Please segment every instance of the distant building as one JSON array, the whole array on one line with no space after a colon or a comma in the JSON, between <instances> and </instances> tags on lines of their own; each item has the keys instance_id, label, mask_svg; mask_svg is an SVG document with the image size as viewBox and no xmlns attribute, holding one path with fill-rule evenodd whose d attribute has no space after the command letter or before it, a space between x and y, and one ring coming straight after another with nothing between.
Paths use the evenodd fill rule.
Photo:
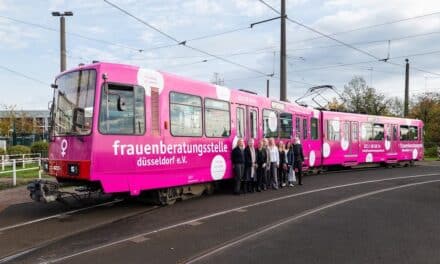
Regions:
<instances>
[{"instance_id":1,"label":"distant building","mask_svg":"<svg viewBox=\"0 0 440 264\"><path fill-rule=\"evenodd\" d=\"M15 110L13 113L13 119L10 111L0 110L0 138L7 139L12 145L12 139L14 132L17 140L16 144L21 144L28 145L33 143L34 141L47 139L49 130L49 120L50 114L48 110Z\"/></svg>"}]
</instances>

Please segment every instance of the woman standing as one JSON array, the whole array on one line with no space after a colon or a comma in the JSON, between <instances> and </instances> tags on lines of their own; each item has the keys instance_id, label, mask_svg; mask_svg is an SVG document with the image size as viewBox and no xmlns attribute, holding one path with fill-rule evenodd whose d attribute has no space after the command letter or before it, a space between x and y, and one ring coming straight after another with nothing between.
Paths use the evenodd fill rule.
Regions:
<instances>
[{"instance_id":1,"label":"woman standing","mask_svg":"<svg viewBox=\"0 0 440 264\"><path fill-rule=\"evenodd\" d=\"M239 138L237 142L237 146L232 150L231 157L233 166L234 174L234 194L239 195L240 193L241 181L243 180L244 176L244 144L243 139Z\"/></svg>"},{"instance_id":2,"label":"woman standing","mask_svg":"<svg viewBox=\"0 0 440 264\"><path fill-rule=\"evenodd\" d=\"M266 190L267 188L266 183L264 179L266 173L267 161L267 154L266 150L264 146L264 141L262 138L259 143L258 149L256 151L257 174L257 191L259 192L262 190Z\"/></svg>"},{"instance_id":3,"label":"woman standing","mask_svg":"<svg viewBox=\"0 0 440 264\"><path fill-rule=\"evenodd\" d=\"M298 181L298 185L302 185L302 164L304 160L303 149L301 143L300 145L300 140L298 136L295 138L294 151L294 164L295 174L297 175Z\"/></svg>"},{"instance_id":4,"label":"woman standing","mask_svg":"<svg viewBox=\"0 0 440 264\"><path fill-rule=\"evenodd\" d=\"M279 160L278 177L279 187L281 187L281 188L286 186L286 182L287 166L287 151L283 142L281 140L279 143Z\"/></svg>"},{"instance_id":5,"label":"woman standing","mask_svg":"<svg viewBox=\"0 0 440 264\"><path fill-rule=\"evenodd\" d=\"M292 144L289 142L287 146L288 151L287 153L288 175L288 181L289 187L293 187L294 185L295 180L294 161L294 153L293 144Z\"/></svg>"},{"instance_id":6,"label":"woman standing","mask_svg":"<svg viewBox=\"0 0 440 264\"><path fill-rule=\"evenodd\" d=\"M279 165L279 152L277 147L275 144L274 138L270 138L269 141L269 145L268 147L270 155L270 181L273 189L278 189L278 180L277 173Z\"/></svg>"},{"instance_id":7,"label":"woman standing","mask_svg":"<svg viewBox=\"0 0 440 264\"><path fill-rule=\"evenodd\" d=\"M245 177L243 189L245 193L248 192L254 192L255 190L254 188L256 184L257 179L256 170L255 172L256 166L256 155L254 145L254 141L253 139L249 139L246 147L244 151L245 163Z\"/></svg>"}]
</instances>

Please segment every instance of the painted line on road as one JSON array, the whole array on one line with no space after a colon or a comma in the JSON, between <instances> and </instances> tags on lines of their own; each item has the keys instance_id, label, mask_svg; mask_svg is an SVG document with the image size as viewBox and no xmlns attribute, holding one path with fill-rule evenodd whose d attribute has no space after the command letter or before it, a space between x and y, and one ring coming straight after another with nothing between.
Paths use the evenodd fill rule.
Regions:
<instances>
[{"instance_id":1,"label":"painted line on road","mask_svg":"<svg viewBox=\"0 0 440 264\"><path fill-rule=\"evenodd\" d=\"M182 222L167 226L140 234L119 240L105 244L75 253L60 258L39 262L42 264L55 263L59 262L75 257L92 252L136 239L136 238L150 235L187 225L193 222L199 222L208 219L227 214L240 210L249 208L282 200L305 195L324 191L337 189L365 184L382 182L396 180L418 178L434 176L440 176L437 172L432 174L426 174L407 176L389 178L385 179L365 181L346 184L322 188L289 195L279 197L267 200L246 205L222 211L208 215L192 219Z\"/></svg>"},{"instance_id":2,"label":"painted line on road","mask_svg":"<svg viewBox=\"0 0 440 264\"><path fill-rule=\"evenodd\" d=\"M0 227L0 232L2 232L20 227L48 220L56 218L62 218L72 214L80 212L99 207L103 206L107 206L111 204L115 204L120 202L124 200L120 199L116 199L118 200L115 200L99 204L74 210L68 211L61 213L42 218L37 219L17 224L1 228Z\"/></svg>"},{"instance_id":3,"label":"painted line on road","mask_svg":"<svg viewBox=\"0 0 440 264\"><path fill-rule=\"evenodd\" d=\"M219 253L225 250L235 246L247 240L251 239L268 232L280 227L289 223L297 220L337 206L360 199L375 195L400 189L421 185L436 182L440 182L440 180L430 180L432 181L427 181L407 184L399 186L386 188L354 196L344 199L322 206L307 211L301 214L289 217L277 222L276 224L273 223L241 237L241 238L223 245L223 246L214 249L210 249L209 252L186 261L184 263L188 264L192 264Z\"/></svg>"}]
</instances>

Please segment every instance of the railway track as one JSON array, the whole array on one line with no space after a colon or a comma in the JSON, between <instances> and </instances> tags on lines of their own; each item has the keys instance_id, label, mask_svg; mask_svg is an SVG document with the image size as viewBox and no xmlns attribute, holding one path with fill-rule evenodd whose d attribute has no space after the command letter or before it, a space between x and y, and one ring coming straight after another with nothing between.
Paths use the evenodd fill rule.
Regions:
<instances>
[{"instance_id":1,"label":"railway track","mask_svg":"<svg viewBox=\"0 0 440 264\"><path fill-rule=\"evenodd\" d=\"M66 254L57 258L46 259L40 263L63 263L70 260L83 257L90 254L129 242L136 241L144 241L147 237L156 236L162 233L175 231L186 226L196 226L201 223L219 218L224 217L232 213L236 213L245 212L250 209L263 206L267 206L289 200L293 198L299 198L314 194L323 193L335 190L342 190L365 185L378 184L391 184L398 183L398 186L376 189L373 188L370 192L362 193L342 198L333 202L322 204L315 208L309 209L301 214L290 215L281 221L291 221L295 217L299 216L303 217L307 216L310 212L318 212L322 208L326 209L347 202L383 192L412 186L416 186L420 184L432 182L438 182L439 173L431 173L429 174L422 174L399 177L395 177L377 180L361 181L315 189L297 193L282 196L243 205L223 210L181 221L143 232L111 241L75 252L70 254ZM23 251L19 253L8 257L9 260L23 257L31 252ZM243 234L227 242L234 244L234 241L243 239ZM244 235L244 237L248 236L252 236L253 232L259 232L262 230L258 229ZM189 262L200 257L198 253L197 256L186 258ZM419 182L406 183L402 184L401 181L406 181L408 180L419 181ZM434 177L434 179L428 180L423 180L430 177Z\"/></svg>"}]
</instances>

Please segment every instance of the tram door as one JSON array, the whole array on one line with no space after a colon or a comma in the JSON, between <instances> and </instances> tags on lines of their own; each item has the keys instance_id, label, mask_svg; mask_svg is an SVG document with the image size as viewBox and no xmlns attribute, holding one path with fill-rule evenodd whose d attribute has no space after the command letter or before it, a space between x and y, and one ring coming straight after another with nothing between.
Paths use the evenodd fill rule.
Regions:
<instances>
[{"instance_id":1,"label":"tram door","mask_svg":"<svg viewBox=\"0 0 440 264\"><path fill-rule=\"evenodd\" d=\"M350 154L352 155L353 159L353 160L357 160L359 152L359 123L354 121L353 121L351 122L350 123L350 147Z\"/></svg>"},{"instance_id":2,"label":"tram door","mask_svg":"<svg viewBox=\"0 0 440 264\"><path fill-rule=\"evenodd\" d=\"M386 129L385 146L385 150L387 154L388 159L397 159L396 154L397 134L397 125L393 124L386 124Z\"/></svg>"},{"instance_id":3,"label":"tram door","mask_svg":"<svg viewBox=\"0 0 440 264\"><path fill-rule=\"evenodd\" d=\"M357 161L359 146L358 124L358 122L350 121L344 121L343 124L343 133L341 143L341 147L344 152L345 150L345 161L350 162L352 162Z\"/></svg>"},{"instance_id":4,"label":"tram door","mask_svg":"<svg viewBox=\"0 0 440 264\"><path fill-rule=\"evenodd\" d=\"M236 137L243 138L246 142L250 138L256 139L259 137L258 132L258 108L250 106L242 105L238 105L236 108ZM258 144L255 141L254 144Z\"/></svg>"},{"instance_id":5,"label":"tram door","mask_svg":"<svg viewBox=\"0 0 440 264\"><path fill-rule=\"evenodd\" d=\"M248 138L256 139L259 138L258 131L258 122L258 108L249 106L247 108L247 118L248 124L247 128L248 134L247 132ZM255 141L254 143L256 147L258 146L258 142Z\"/></svg>"}]
</instances>

